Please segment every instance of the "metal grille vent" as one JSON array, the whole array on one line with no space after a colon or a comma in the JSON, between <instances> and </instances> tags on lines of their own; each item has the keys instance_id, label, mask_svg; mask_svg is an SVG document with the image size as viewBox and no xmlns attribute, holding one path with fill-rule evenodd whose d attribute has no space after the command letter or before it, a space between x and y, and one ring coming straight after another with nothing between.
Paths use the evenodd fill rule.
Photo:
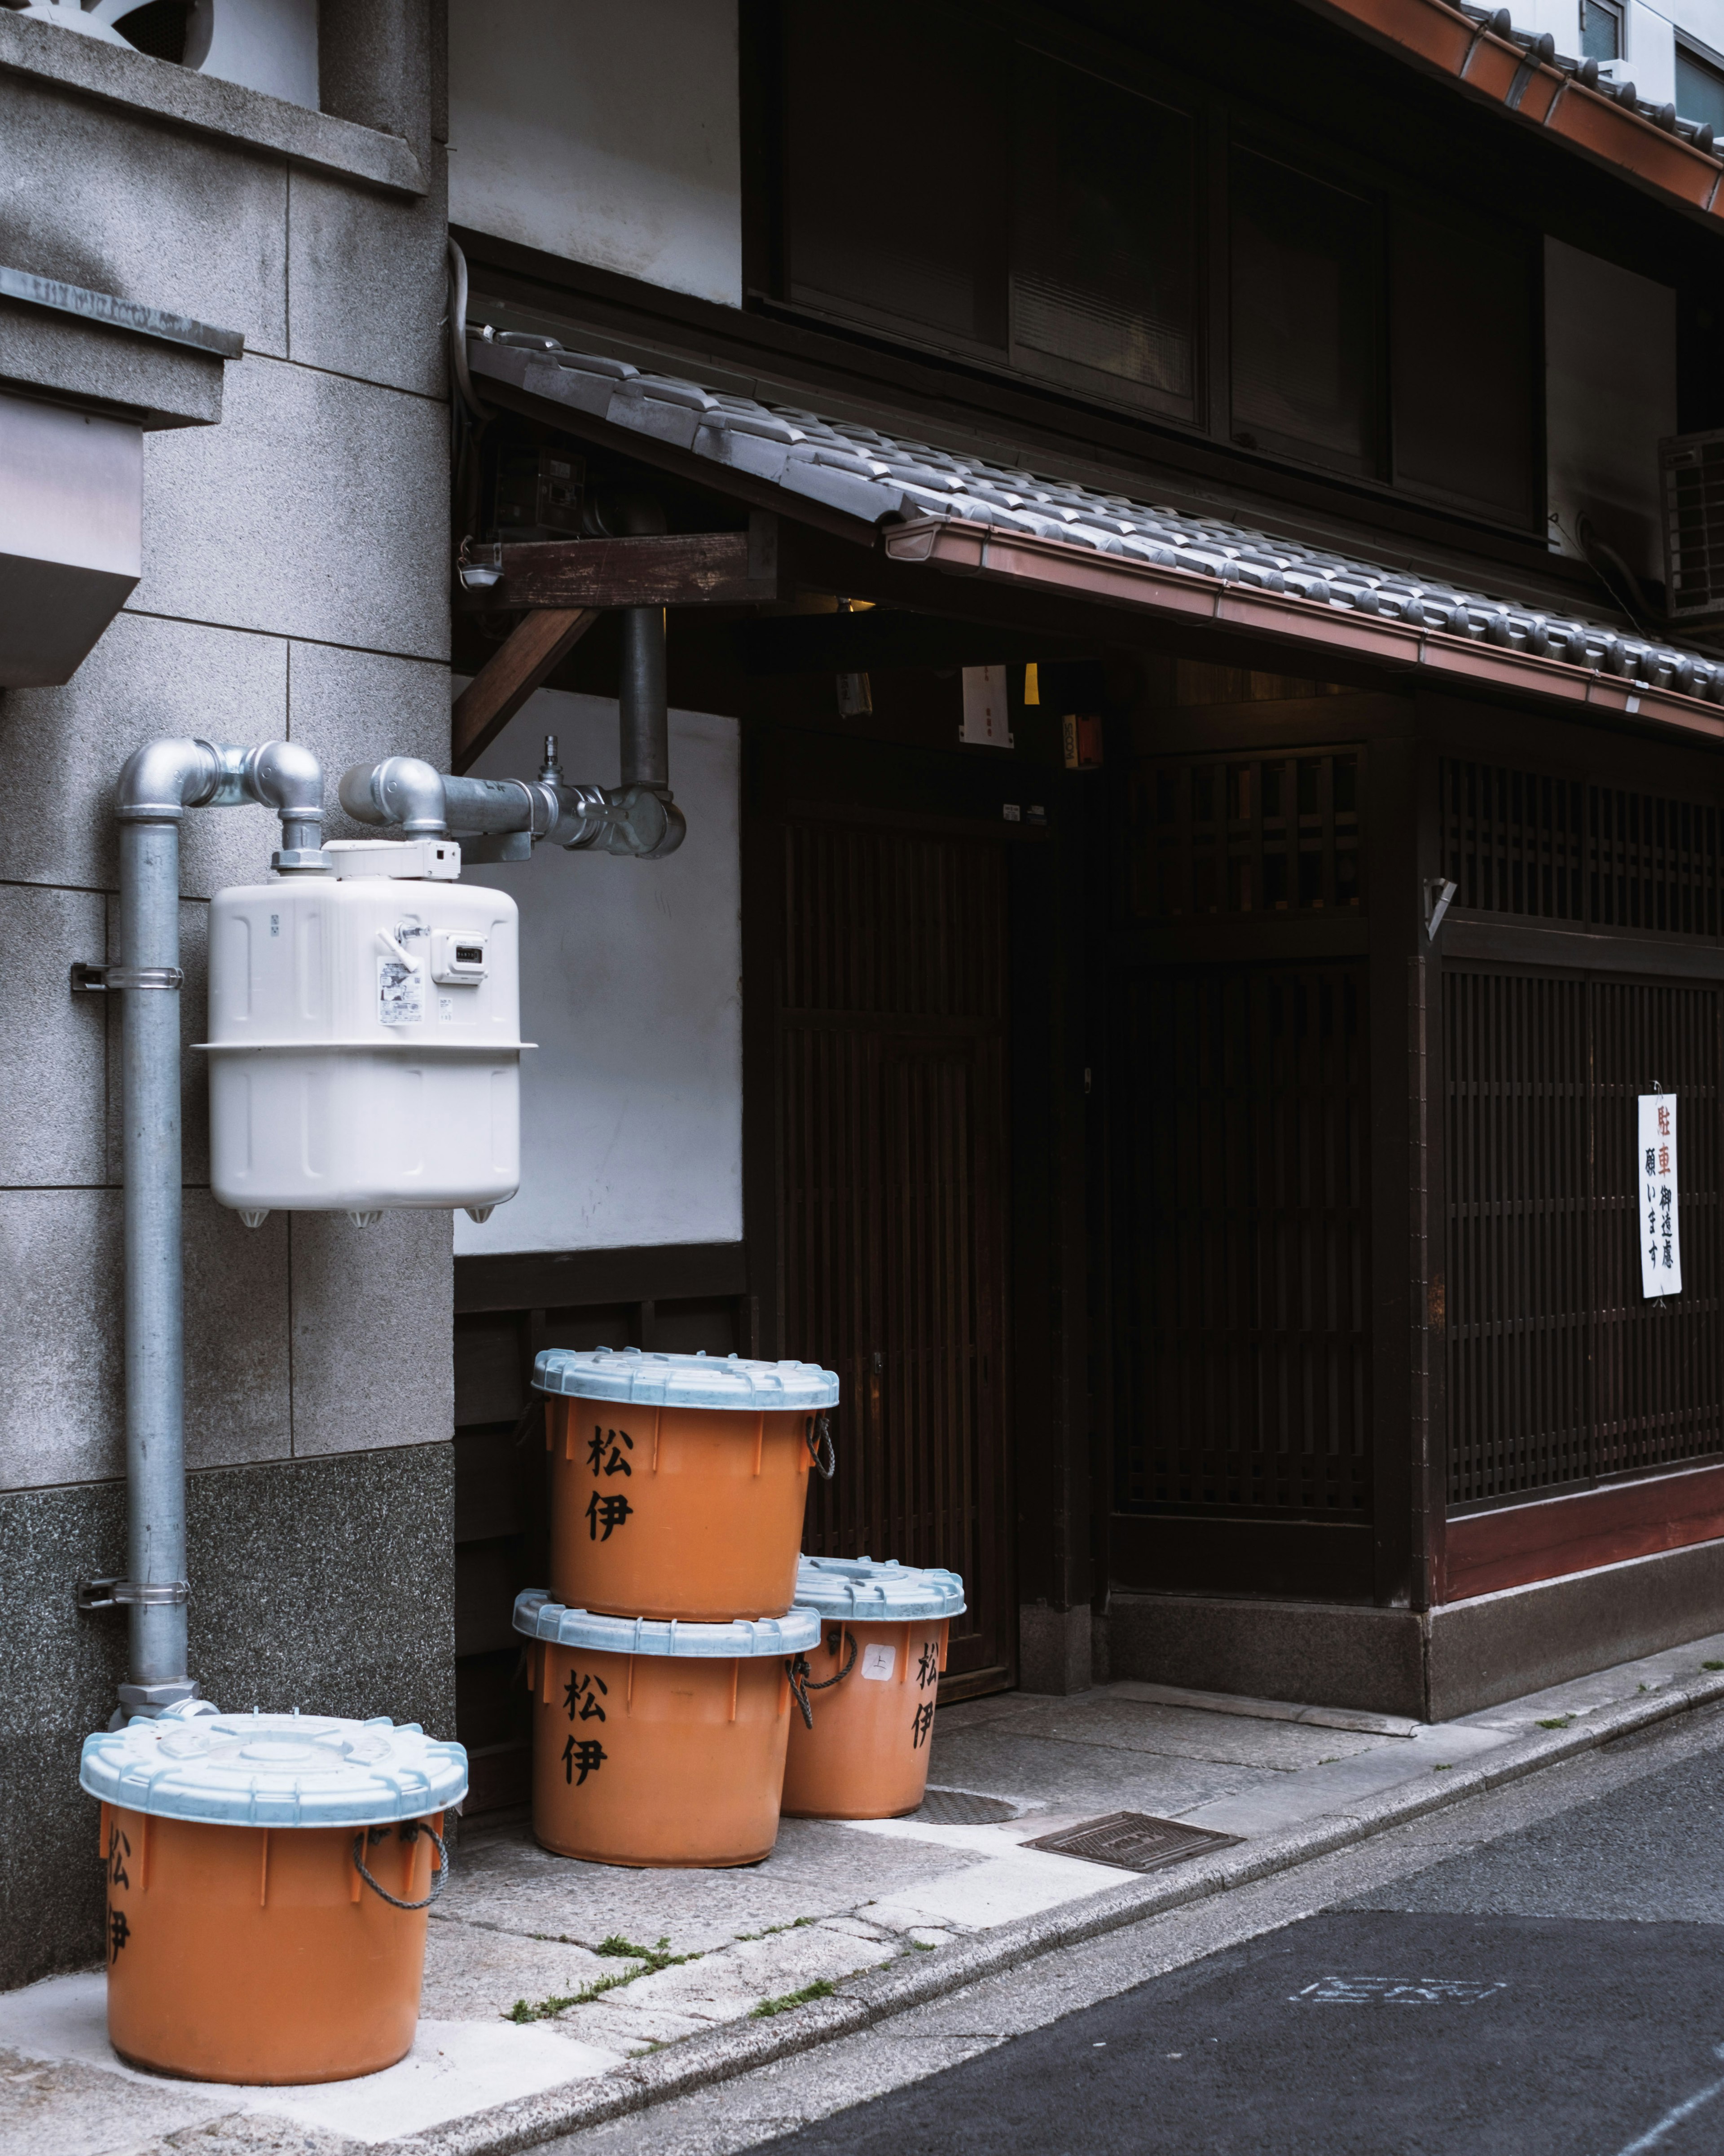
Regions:
<instances>
[{"instance_id":1,"label":"metal grille vent","mask_svg":"<svg viewBox=\"0 0 1724 2156\"><path fill-rule=\"evenodd\" d=\"M1028 1842L1024 1845L1139 1872L1152 1871L1212 1851L1236 1845L1243 1837L1218 1833L1145 1815L1122 1810L1082 1823L1077 1826Z\"/></svg>"},{"instance_id":2,"label":"metal grille vent","mask_svg":"<svg viewBox=\"0 0 1724 2156\"><path fill-rule=\"evenodd\" d=\"M1003 1823L1018 1817L1019 1807L1003 1799L962 1790L931 1788L926 1790L924 1802L912 1816L923 1823L946 1825L965 1825Z\"/></svg>"},{"instance_id":3,"label":"metal grille vent","mask_svg":"<svg viewBox=\"0 0 1724 2156\"><path fill-rule=\"evenodd\" d=\"M1660 444L1659 454L1668 617L1683 624L1724 619L1724 429L1667 439Z\"/></svg>"}]
</instances>

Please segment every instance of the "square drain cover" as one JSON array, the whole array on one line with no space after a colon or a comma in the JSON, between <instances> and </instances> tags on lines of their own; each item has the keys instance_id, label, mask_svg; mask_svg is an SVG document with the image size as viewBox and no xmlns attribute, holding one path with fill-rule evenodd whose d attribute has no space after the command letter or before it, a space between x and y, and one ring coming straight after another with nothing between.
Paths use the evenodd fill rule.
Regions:
<instances>
[{"instance_id":1,"label":"square drain cover","mask_svg":"<svg viewBox=\"0 0 1724 2156\"><path fill-rule=\"evenodd\" d=\"M1126 1811L1105 1815L1022 1845L1142 1872L1151 1871L1208 1851L1237 1844L1243 1837L1222 1834L1145 1815Z\"/></svg>"},{"instance_id":2,"label":"square drain cover","mask_svg":"<svg viewBox=\"0 0 1724 2156\"><path fill-rule=\"evenodd\" d=\"M961 1790L931 1788L926 1791L923 1804L911 1816L926 1823L944 1825L974 1825L999 1823L1016 1819L1019 1808L1003 1799Z\"/></svg>"}]
</instances>

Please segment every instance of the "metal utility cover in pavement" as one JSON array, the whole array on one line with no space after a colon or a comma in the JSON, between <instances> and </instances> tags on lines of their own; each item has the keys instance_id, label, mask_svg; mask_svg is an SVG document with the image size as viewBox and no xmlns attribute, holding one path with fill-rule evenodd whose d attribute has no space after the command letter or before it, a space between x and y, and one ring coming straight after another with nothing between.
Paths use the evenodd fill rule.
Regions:
<instances>
[{"instance_id":1,"label":"metal utility cover in pavement","mask_svg":"<svg viewBox=\"0 0 1724 2156\"><path fill-rule=\"evenodd\" d=\"M1018 1808L1007 1800L960 1790L929 1788L921 1805L912 1816L921 1822L945 1825L963 1825L1001 1823L1018 1817Z\"/></svg>"},{"instance_id":2,"label":"metal utility cover in pavement","mask_svg":"<svg viewBox=\"0 0 1724 2156\"><path fill-rule=\"evenodd\" d=\"M1243 1837L1222 1834L1137 1813L1124 1811L1106 1815L1026 1843L1022 1845L1142 1872L1151 1871L1216 1849L1235 1845Z\"/></svg>"}]
</instances>

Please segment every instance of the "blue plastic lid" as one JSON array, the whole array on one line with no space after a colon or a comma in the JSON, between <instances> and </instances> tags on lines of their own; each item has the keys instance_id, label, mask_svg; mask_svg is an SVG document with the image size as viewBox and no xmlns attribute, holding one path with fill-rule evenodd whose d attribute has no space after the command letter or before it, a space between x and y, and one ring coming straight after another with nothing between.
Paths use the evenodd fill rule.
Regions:
<instances>
[{"instance_id":1,"label":"blue plastic lid","mask_svg":"<svg viewBox=\"0 0 1724 2156\"><path fill-rule=\"evenodd\" d=\"M751 1361L735 1355L711 1358L702 1353L652 1353L633 1348L619 1350L601 1348L591 1350L552 1349L541 1351L536 1358L533 1386L542 1392L631 1404L747 1411L818 1409L835 1405L840 1395L837 1374L810 1363Z\"/></svg>"},{"instance_id":2,"label":"blue plastic lid","mask_svg":"<svg viewBox=\"0 0 1724 2156\"><path fill-rule=\"evenodd\" d=\"M804 1556L800 1558L795 1593L798 1604L811 1605L823 1617L882 1622L947 1619L962 1613L966 1607L962 1579L957 1573L937 1568L907 1568L897 1561L849 1560Z\"/></svg>"},{"instance_id":3,"label":"blue plastic lid","mask_svg":"<svg viewBox=\"0 0 1724 2156\"><path fill-rule=\"evenodd\" d=\"M468 1755L460 1743L427 1738L417 1724L300 1715L207 1713L187 1719L171 1712L156 1719L135 1718L122 1729L90 1735L83 1746L79 1777L84 1790L100 1799L151 1815L215 1824L290 1828L362 1825L413 1820L449 1808L463 1799L468 1789Z\"/></svg>"},{"instance_id":4,"label":"blue plastic lid","mask_svg":"<svg viewBox=\"0 0 1724 2156\"><path fill-rule=\"evenodd\" d=\"M821 1615L813 1609L794 1607L781 1618L700 1623L606 1615L555 1604L544 1590L526 1590L516 1599L514 1629L531 1637L563 1645L621 1653L706 1659L788 1656L818 1645L821 1635Z\"/></svg>"}]
</instances>

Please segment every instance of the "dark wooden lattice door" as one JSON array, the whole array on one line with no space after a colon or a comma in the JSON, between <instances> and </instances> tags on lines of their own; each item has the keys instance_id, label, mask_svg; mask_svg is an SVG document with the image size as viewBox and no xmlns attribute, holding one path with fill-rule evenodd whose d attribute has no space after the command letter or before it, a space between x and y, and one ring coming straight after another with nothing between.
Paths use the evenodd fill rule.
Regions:
<instances>
[{"instance_id":1,"label":"dark wooden lattice door","mask_svg":"<svg viewBox=\"0 0 1724 2156\"><path fill-rule=\"evenodd\" d=\"M969 1609L953 1628L949 1671L957 1684L1008 1681L1013 1661L1005 1357L1005 871L998 846L960 838L809 820L784 826L783 937L778 973L779 1267L785 1352L833 1367L841 1376L838 1477L813 1498L805 1546L812 1552L948 1566L964 1575Z\"/></svg>"}]
</instances>

